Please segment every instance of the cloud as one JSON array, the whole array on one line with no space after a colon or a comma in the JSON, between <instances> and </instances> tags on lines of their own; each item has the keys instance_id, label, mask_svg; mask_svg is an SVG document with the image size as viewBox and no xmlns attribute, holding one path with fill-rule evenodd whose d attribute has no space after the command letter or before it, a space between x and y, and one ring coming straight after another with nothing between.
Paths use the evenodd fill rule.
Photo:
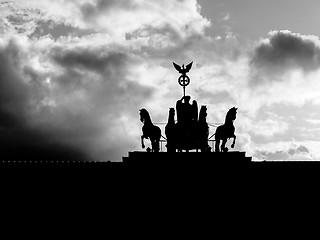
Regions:
<instances>
[{"instance_id":1,"label":"cloud","mask_svg":"<svg viewBox=\"0 0 320 240\"><path fill-rule=\"evenodd\" d=\"M158 114L156 102L169 88L164 83L169 77L162 78L168 71L164 66L172 56L188 55L183 51L185 46L192 44L202 37L204 27L208 26L208 21L200 15L195 1L169 1L163 5L155 1L132 1L124 3L119 1L68 1L65 6L63 0L47 1L18 1L2 4L6 11L4 18L7 22L0 38L0 57L2 64L0 70L0 139L2 151L10 157L38 160L44 159L91 160L105 161L110 160L119 161L129 150L138 148L141 129L138 113L140 108L149 106L154 120L167 114ZM100 12L89 17L80 7L90 3ZM176 10L181 14L181 18L172 22ZM21 154L12 156L16 149L22 149ZM115 25L101 24L101 18ZM167 108L168 100L162 104L162 111ZM72 16L73 20L62 21L68 16ZM158 85L162 86L161 92L157 91ZM34 6L34 12L28 12ZM16 31L18 27L25 31ZM105 14L109 11L116 14Z\"/></svg>"},{"instance_id":2,"label":"cloud","mask_svg":"<svg viewBox=\"0 0 320 240\"><path fill-rule=\"evenodd\" d=\"M138 2L133 1L117 0L107 0L109 1L101 0L96 0L98 1L84 2L81 6L81 11L85 19L89 19L94 18L98 15L110 10L115 8L122 9L132 9L136 7L137 7Z\"/></svg>"},{"instance_id":3,"label":"cloud","mask_svg":"<svg viewBox=\"0 0 320 240\"><path fill-rule=\"evenodd\" d=\"M223 17L223 21L227 21L230 20L231 16L229 12L226 13L222 15L225 15Z\"/></svg>"},{"instance_id":4,"label":"cloud","mask_svg":"<svg viewBox=\"0 0 320 240\"><path fill-rule=\"evenodd\" d=\"M1 0L0 2L3 7L4 17L10 16L14 18L18 17L17 13L22 12L36 11L37 14L27 14L31 20L35 19L39 20L48 21L52 20L56 23L65 25L81 29L92 29L94 32L105 33L115 38L123 38L125 34L133 32L143 28L164 29L168 26L176 31L179 36L183 38L196 34L201 35L204 33L204 29L210 25L210 22L200 14L200 7L196 0L164 0L160 2L155 0L77 0L32 0L28 1L20 0L11 1ZM18 19L25 15L23 13Z\"/></svg>"},{"instance_id":5,"label":"cloud","mask_svg":"<svg viewBox=\"0 0 320 240\"><path fill-rule=\"evenodd\" d=\"M1 7L3 10L3 17L14 16L22 13L22 17L23 16L32 21L36 21L40 20L47 21L52 20L56 23L63 23L75 27L84 28L86 27L85 23L81 19L81 14L77 6L83 2L83 0L76 1L72 0L42 0L44 1L36 0L25 1L23 0L0 0Z\"/></svg>"},{"instance_id":6,"label":"cloud","mask_svg":"<svg viewBox=\"0 0 320 240\"><path fill-rule=\"evenodd\" d=\"M268 150L256 150L255 154L255 158L262 160L266 160L273 161L271 160L286 161L290 161L294 160L301 161L306 161L315 160L317 159L317 155L311 150L307 147L303 145L298 145L294 143L288 143L290 142L284 143L278 142L276 148L272 149L276 145L274 144L269 144L268 146Z\"/></svg>"},{"instance_id":7,"label":"cloud","mask_svg":"<svg viewBox=\"0 0 320 240\"><path fill-rule=\"evenodd\" d=\"M41 37L50 35L53 39L57 40L61 37L70 36L78 36L80 37L95 33L94 30L85 29L81 29L76 27L74 27L68 24L62 23L58 23L52 20L43 20L41 19L36 22L36 27L29 36L32 38L41 38Z\"/></svg>"},{"instance_id":8,"label":"cloud","mask_svg":"<svg viewBox=\"0 0 320 240\"><path fill-rule=\"evenodd\" d=\"M55 48L51 51L50 56L59 66L72 69L78 68L96 72L100 73L106 71L110 72L106 72L109 79L111 79L116 76L119 76L119 79L126 72L126 68L127 54L121 53L106 50L103 48L96 48L93 46L85 48L75 48L71 49L59 48Z\"/></svg>"},{"instance_id":9,"label":"cloud","mask_svg":"<svg viewBox=\"0 0 320 240\"><path fill-rule=\"evenodd\" d=\"M319 141L311 141L309 140L299 141L292 139L288 141L275 141L267 143L260 144L254 143L251 144L252 150L252 155L255 160L284 161L319 161L320 157L320 153L319 148L320 144Z\"/></svg>"},{"instance_id":10,"label":"cloud","mask_svg":"<svg viewBox=\"0 0 320 240\"><path fill-rule=\"evenodd\" d=\"M280 72L284 72L289 69L296 68L300 68L304 71L308 72L310 71L319 69L320 65L320 51L319 40L316 36L311 36L301 35L297 33L293 33L289 31L274 31L269 33L269 38L264 40L255 50L254 55L252 59L252 64L256 67L261 69L262 68L269 72L275 71Z\"/></svg>"},{"instance_id":11,"label":"cloud","mask_svg":"<svg viewBox=\"0 0 320 240\"><path fill-rule=\"evenodd\" d=\"M2 159L18 160L22 161L29 160L74 160L76 159L80 161L86 159L86 154L75 147L65 145L58 142L52 141L53 134L45 128L41 129L30 124L30 114L33 110L32 101L36 98L40 97L41 94L35 89L35 85L26 83L21 74L21 63L19 60L21 56L21 52L18 45L13 40L4 48L0 47L0 57L1 61L0 72L0 140Z\"/></svg>"},{"instance_id":12,"label":"cloud","mask_svg":"<svg viewBox=\"0 0 320 240\"><path fill-rule=\"evenodd\" d=\"M62 152L75 151L69 158L79 155L96 160L119 160L119 153L132 147L130 127L119 127L123 125L123 116L130 120L136 118L138 106L151 95L153 89L128 80L128 67L134 64L134 60L125 54L99 49L94 47L85 49L58 47L44 53L48 62L44 63L53 65L45 72L36 69L36 65L32 57L41 55L32 51L32 44L27 40L23 45L13 39L1 48L0 57L2 61L0 82L1 86L0 96L1 100L0 108L1 118L1 142L8 155L12 154L8 150L15 146L25 149L32 158L42 157L46 158L58 149ZM42 152L41 156L37 156L32 153ZM46 49L38 49L39 53Z\"/></svg>"},{"instance_id":13,"label":"cloud","mask_svg":"<svg viewBox=\"0 0 320 240\"><path fill-rule=\"evenodd\" d=\"M318 119L306 119L306 123L307 122L314 125L320 125L320 120Z\"/></svg>"},{"instance_id":14,"label":"cloud","mask_svg":"<svg viewBox=\"0 0 320 240\"><path fill-rule=\"evenodd\" d=\"M104 31L113 36L123 36L142 29L161 29L165 32L167 28L172 29L182 38L197 34L203 34L205 28L211 25L209 21L199 14L199 6L195 0L186 0L180 1L176 0L172 1L168 0L158 1L136 0L124 1L112 1L98 0L96 1L86 2L80 5L81 10L84 20L88 25L92 24L96 27L99 27L100 31Z\"/></svg>"},{"instance_id":15,"label":"cloud","mask_svg":"<svg viewBox=\"0 0 320 240\"><path fill-rule=\"evenodd\" d=\"M287 106L293 106L300 107L311 101L316 101L319 95L317 90L320 86L318 79L320 75L320 42L318 36L304 35L288 31L274 31L269 33L269 37L264 39L247 54L247 60L248 68L244 70L247 75L244 74L243 81L247 84L241 87L242 92L241 97L246 104L246 108L250 107L252 110L250 115L257 114L260 108L264 106L268 107L279 104Z\"/></svg>"},{"instance_id":16,"label":"cloud","mask_svg":"<svg viewBox=\"0 0 320 240\"><path fill-rule=\"evenodd\" d=\"M269 38L263 40L259 46L255 50L251 62L252 66L256 68L259 74L265 74L270 75L279 74L283 74L290 70L295 70L299 69L307 73L313 71L320 69L320 44L319 37L302 35L288 31L274 31L269 33Z\"/></svg>"},{"instance_id":17,"label":"cloud","mask_svg":"<svg viewBox=\"0 0 320 240\"><path fill-rule=\"evenodd\" d=\"M259 121L252 123L249 118L244 118L244 120L248 120L248 123L244 126L246 126L247 131L254 135L258 136L262 136L269 139L275 136L275 135L284 134L289 129L289 125L287 122L281 121L274 119L269 118L269 119ZM241 122L244 123L244 121Z\"/></svg>"}]
</instances>

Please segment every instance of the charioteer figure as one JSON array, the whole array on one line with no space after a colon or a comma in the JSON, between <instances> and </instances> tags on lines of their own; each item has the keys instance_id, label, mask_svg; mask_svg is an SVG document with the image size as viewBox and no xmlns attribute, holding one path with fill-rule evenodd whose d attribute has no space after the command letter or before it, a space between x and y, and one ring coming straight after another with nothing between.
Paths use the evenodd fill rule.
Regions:
<instances>
[{"instance_id":1,"label":"charioteer figure","mask_svg":"<svg viewBox=\"0 0 320 240\"><path fill-rule=\"evenodd\" d=\"M191 97L189 96L184 96L179 100L177 101L176 105L177 113L177 117L178 123L180 123L184 125L189 125L198 121L198 106L196 101L194 99L192 104L190 104L190 101Z\"/></svg>"}]
</instances>

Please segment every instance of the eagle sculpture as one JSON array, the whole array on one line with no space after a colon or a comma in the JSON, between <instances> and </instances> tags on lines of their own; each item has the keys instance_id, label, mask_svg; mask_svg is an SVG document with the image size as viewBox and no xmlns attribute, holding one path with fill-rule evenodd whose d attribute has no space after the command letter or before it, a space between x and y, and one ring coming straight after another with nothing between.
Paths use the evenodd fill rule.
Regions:
<instances>
[{"instance_id":1,"label":"eagle sculpture","mask_svg":"<svg viewBox=\"0 0 320 240\"><path fill-rule=\"evenodd\" d=\"M182 67L177 64L173 62L173 64L176 70L183 75L184 75L190 71L192 67L193 62L190 63L185 67L183 63Z\"/></svg>"}]
</instances>

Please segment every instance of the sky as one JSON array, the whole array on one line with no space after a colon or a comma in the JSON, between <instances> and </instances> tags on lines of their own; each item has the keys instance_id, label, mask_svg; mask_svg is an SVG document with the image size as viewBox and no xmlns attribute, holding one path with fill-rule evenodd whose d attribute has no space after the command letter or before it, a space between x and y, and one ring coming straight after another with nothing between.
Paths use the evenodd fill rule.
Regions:
<instances>
[{"instance_id":1,"label":"sky","mask_svg":"<svg viewBox=\"0 0 320 240\"><path fill-rule=\"evenodd\" d=\"M139 109L147 108L154 123L159 123L163 133L169 110L183 94L182 90L177 81L179 75L173 67L172 62L183 64L194 63L190 73L191 83L185 91L201 105L206 105L208 109L207 121L213 125L223 123L226 112L234 106L239 109L235 123L237 139L235 150L244 151L255 160L320 160L320 30L317 23L320 19L318 12L320 2L315 0L161 0L0 0L0 155L19 153L23 155L74 159L89 161L119 161L131 151L142 150L140 140L142 124L139 117ZM215 128L210 126L210 134L214 134Z\"/></svg>"}]
</instances>

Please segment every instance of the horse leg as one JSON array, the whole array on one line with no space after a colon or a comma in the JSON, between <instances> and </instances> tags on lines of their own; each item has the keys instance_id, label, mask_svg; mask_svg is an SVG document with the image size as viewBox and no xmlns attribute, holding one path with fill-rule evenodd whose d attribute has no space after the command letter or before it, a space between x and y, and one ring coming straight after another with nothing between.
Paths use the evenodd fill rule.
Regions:
<instances>
[{"instance_id":1,"label":"horse leg","mask_svg":"<svg viewBox=\"0 0 320 240\"><path fill-rule=\"evenodd\" d=\"M234 148L235 146L236 136L234 134L233 139L234 139L232 144L231 147Z\"/></svg>"},{"instance_id":2,"label":"horse leg","mask_svg":"<svg viewBox=\"0 0 320 240\"><path fill-rule=\"evenodd\" d=\"M155 141L154 140L150 138L151 144L152 149L151 152L155 152L156 150Z\"/></svg>"},{"instance_id":3,"label":"horse leg","mask_svg":"<svg viewBox=\"0 0 320 240\"><path fill-rule=\"evenodd\" d=\"M228 152L228 148L226 147L225 147L227 140L228 139L223 139L222 142L221 147L221 151L226 152Z\"/></svg>"},{"instance_id":4,"label":"horse leg","mask_svg":"<svg viewBox=\"0 0 320 240\"><path fill-rule=\"evenodd\" d=\"M144 142L144 138L145 138L143 134L141 137L141 143L143 150L145 147Z\"/></svg>"},{"instance_id":5,"label":"horse leg","mask_svg":"<svg viewBox=\"0 0 320 240\"><path fill-rule=\"evenodd\" d=\"M160 150L159 142L160 143L158 140L155 140L153 143L154 146L153 147L154 152L159 152Z\"/></svg>"},{"instance_id":6,"label":"horse leg","mask_svg":"<svg viewBox=\"0 0 320 240\"><path fill-rule=\"evenodd\" d=\"M156 139L150 139L152 148L152 152L159 152L160 148L159 143L160 143L160 139L159 141Z\"/></svg>"},{"instance_id":7,"label":"horse leg","mask_svg":"<svg viewBox=\"0 0 320 240\"><path fill-rule=\"evenodd\" d=\"M215 144L215 152L220 152L220 139L216 139Z\"/></svg>"}]
</instances>

